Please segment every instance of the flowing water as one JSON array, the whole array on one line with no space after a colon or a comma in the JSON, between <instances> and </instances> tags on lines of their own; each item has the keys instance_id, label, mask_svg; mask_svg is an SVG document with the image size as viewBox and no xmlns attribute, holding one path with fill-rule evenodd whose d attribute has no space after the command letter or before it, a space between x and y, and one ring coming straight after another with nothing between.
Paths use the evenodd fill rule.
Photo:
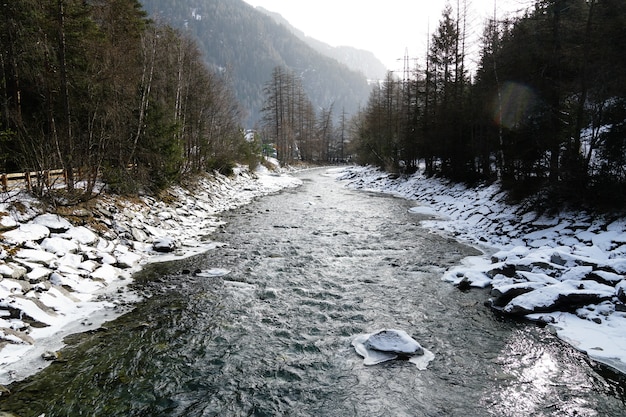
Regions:
<instances>
[{"instance_id":1,"label":"flowing water","mask_svg":"<svg viewBox=\"0 0 626 417\"><path fill-rule=\"evenodd\" d=\"M408 212L410 202L392 197L347 190L319 169L302 173L303 187L263 198L226 216L227 224L212 236L227 245L195 258L168 264L150 265L138 278L138 290L152 295L134 310L96 332L72 337L60 360L30 379L10 387L13 395L0 397L0 409L23 416L227 416L626 416L624 380L599 368L583 355L557 340L547 329L497 316L484 306L485 290L463 292L440 280L444 270L477 250L421 228L419 216ZM407 361L394 361L367 367L350 344L355 336L383 328L404 329L436 356L427 369L421 371ZM193 274L198 269L215 274Z\"/></svg>"}]
</instances>

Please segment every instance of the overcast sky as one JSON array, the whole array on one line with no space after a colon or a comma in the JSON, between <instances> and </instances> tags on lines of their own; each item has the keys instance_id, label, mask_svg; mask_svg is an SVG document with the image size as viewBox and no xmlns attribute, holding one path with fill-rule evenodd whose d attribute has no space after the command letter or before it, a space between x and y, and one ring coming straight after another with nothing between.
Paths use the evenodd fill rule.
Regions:
<instances>
[{"instance_id":1,"label":"overcast sky","mask_svg":"<svg viewBox=\"0 0 626 417\"><path fill-rule=\"evenodd\" d=\"M402 70L406 49L411 58L416 58L423 63L429 31L432 33L439 23L445 4L449 3L456 9L457 0L264 0L243 0L254 6L261 6L266 9L280 14L294 26L314 38L334 46L345 45L371 51L391 70ZM494 8L494 0L467 0L468 22L475 39L482 33L483 23L486 18L493 16ZM533 0L497 0L496 8L499 19L511 11L522 9L533 3Z\"/></svg>"}]
</instances>

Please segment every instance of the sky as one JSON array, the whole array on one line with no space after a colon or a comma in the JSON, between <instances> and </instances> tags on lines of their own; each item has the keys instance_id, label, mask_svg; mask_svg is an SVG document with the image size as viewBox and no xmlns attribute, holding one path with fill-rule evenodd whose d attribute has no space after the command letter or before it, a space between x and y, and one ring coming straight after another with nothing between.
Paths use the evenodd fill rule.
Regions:
<instances>
[{"instance_id":1,"label":"sky","mask_svg":"<svg viewBox=\"0 0 626 417\"><path fill-rule=\"evenodd\" d=\"M411 58L410 66L414 67L414 58L423 63L429 36L437 27L445 5L449 2L456 9L457 0L383 0L379 1L365 0L243 0L253 6L260 6L270 11L279 13L293 25L309 36L334 46L350 46L373 52L389 70L400 71L404 70L405 54ZM534 0L466 0L468 11L467 20L475 39L479 38L486 18L493 16L495 1L498 20L512 11L523 9L532 4Z\"/></svg>"}]
</instances>

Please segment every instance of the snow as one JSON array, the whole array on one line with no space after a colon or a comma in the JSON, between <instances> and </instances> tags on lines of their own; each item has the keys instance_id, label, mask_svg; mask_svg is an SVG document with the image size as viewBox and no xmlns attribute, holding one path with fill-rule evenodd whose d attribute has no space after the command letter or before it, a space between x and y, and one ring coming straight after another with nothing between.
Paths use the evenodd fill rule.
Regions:
<instances>
[{"instance_id":1,"label":"snow","mask_svg":"<svg viewBox=\"0 0 626 417\"><path fill-rule=\"evenodd\" d=\"M55 351L63 347L63 338L70 334L94 329L133 308L140 297L126 288L132 281L132 274L148 263L178 259L216 248L218 244L204 238L223 223L217 218L219 213L250 203L256 197L299 185L301 181L285 172L271 171L263 167L254 173L239 166L232 177L228 177L215 173L200 178L185 187L173 187L168 190L172 203L168 204L148 196L130 201L102 194L91 209L92 218L80 218L75 226L69 220L56 214L41 212L41 203L27 193L6 194L0 203L0 329L0 384L7 384L27 377L50 364L41 357L44 352ZM229 270L211 269L198 274L207 278L226 276ZM173 252L162 253L155 249L165 247Z\"/></svg>"},{"instance_id":2,"label":"snow","mask_svg":"<svg viewBox=\"0 0 626 417\"><path fill-rule=\"evenodd\" d=\"M408 212L425 216L420 223L434 232L452 236L482 250L484 256L467 258L459 265L443 273L442 280L460 287L490 288L492 306L506 313L521 315L529 319L549 323L559 337L587 354L591 358L626 374L626 219L608 215L598 216L583 212L563 212L552 215L536 212L528 204L510 205L506 203L506 194L495 184L472 188L435 178L427 178L420 174L400 178L392 177L372 167L349 167L337 177L351 188L392 194L415 202L415 207ZM375 362L381 358L370 358Z\"/></svg>"}]
</instances>

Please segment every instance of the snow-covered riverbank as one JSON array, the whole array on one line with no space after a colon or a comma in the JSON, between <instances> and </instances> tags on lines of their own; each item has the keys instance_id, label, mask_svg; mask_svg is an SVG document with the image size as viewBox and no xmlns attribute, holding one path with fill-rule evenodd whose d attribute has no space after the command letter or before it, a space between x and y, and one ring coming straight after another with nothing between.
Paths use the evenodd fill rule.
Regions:
<instances>
[{"instance_id":1,"label":"snow-covered riverbank","mask_svg":"<svg viewBox=\"0 0 626 417\"><path fill-rule=\"evenodd\" d=\"M0 205L0 385L24 378L47 365L41 354L60 350L65 335L96 329L103 323L129 310L138 297L127 288L133 274L146 264L199 253L216 247L207 237L220 224L219 213L248 203L255 197L301 184L297 178L264 170L253 174L241 169L234 177L206 176L192 186L171 188L160 200L148 197L125 200L104 195L84 207L61 210L62 216L50 214L32 198L23 194L7 196ZM561 338L587 353L591 357L626 373L626 314L624 307L626 284L626 218L596 218L584 213L562 213L557 216L542 216L523 206L508 206L496 185L474 189L420 176L396 179L368 167L333 168L333 174L350 187L393 194L416 201L416 207L411 210L431 229L489 249L486 256L466 259L464 264L447 272L443 279L461 287L491 287L494 306L504 312L550 323ZM560 311L565 303L580 306L572 310ZM170 253L157 252L173 244L177 247Z\"/></svg>"},{"instance_id":2,"label":"snow-covered riverbank","mask_svg":"<svg viewBox=\"0 0 626 417\"><path fill-rule=\"evenodd\" d=\"M468 258L462 265L447 272L443 279L462 288L476 287L491 288L491 305L504 313L522 316L547 323L556 331L558 336L598 361L626 374L626 219L614 216L595 217L585 212L563 212L556 215L541 215L525 205L509 205L505 203L506 194L500 191L497 185L469 189L461 185L423 176L418 174L407 178L395 178L369 167L350 167L338 177L353 188L388 193L416 201L416 206L410 210L426 219L422 223L431 230L454 235L459 239L488 249L485 256Z\"/></svg>"},{"instance_id":3,"label":"snow-covered riverbank","mask_svg":"<svg viewBox=\"0 0 626 417\"><path fill-rule=\"evenodd\" d=\"M220 225L219 213L248 203L256 197L302 184L299 180L287 174L277 174L262 167L253 174L244 169L237 169L234 176L209 175L186 187L173 187L158 199L147 197L124 199L104 195L82 207L67 209L60 208L53 215L35 199L24 193L1 196L0 213L0 384L7 384L36 372L47 364L42 355L52 358L63 345L62 338L69 334L96 329L103 323L129 310L138 297L127 289L133 274L148 262L158 262L195 254L214 248L216 244L205 238Z\"/></svg>"}]
</instances>

